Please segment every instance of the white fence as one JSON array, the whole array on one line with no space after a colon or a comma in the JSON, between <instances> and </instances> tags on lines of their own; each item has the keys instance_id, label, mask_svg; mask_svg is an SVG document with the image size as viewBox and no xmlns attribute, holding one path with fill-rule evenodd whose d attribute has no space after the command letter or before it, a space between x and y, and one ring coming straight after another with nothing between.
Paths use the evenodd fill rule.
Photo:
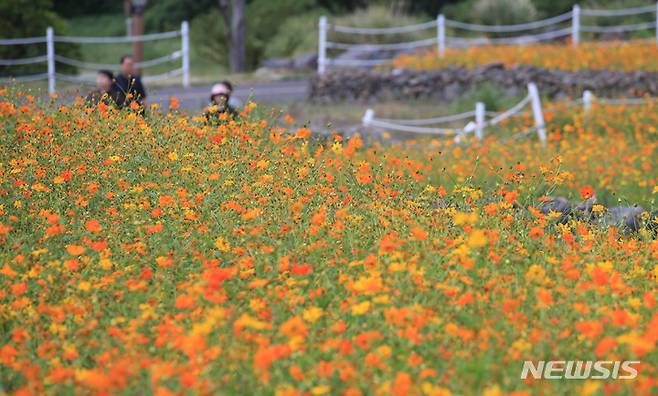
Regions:
<instances>
[{"instance_id":1,"label":"white fence","mask_svg":"<svg viewBox=\"0 0 658 396\"><path fill-rule=\"evenodd\" d=\"M444 56L446 48L453 47L460 48L493 44L500 45L521 45L541 42L570 37L573 45L579 45L581 32L596 34L612 34L651 30L655 30L655 40L658 45L658 3L649 6L621 9L582 9L576 4L571 11L564 14L541 20L515 25L486 25L467 23L451 20L440 14L436 20L414 25L384 28L365 28L330 25L326 17L321 17L319 24L318 74L323 74L329 66L373 66L390 63L395 58L379 59L352 59L343 57L331 59L328 55L329 50L346 50L366 52L376 50L408 50L418 48L427 48L436 46L439 56ZM436 28L436 33L430 38L413 41L381 44L358 44L328 41L329 32L367 36L384 36L427 31ZM650 14L653 20L641 23L601 26L581 24L581 17L622 17ZM508 37L487 38L460 37L458 32L485 33L502 33L512 35ZM451 28L454 35L449 36L445 33L447 28Z\"/></svg>"},{"instance_id":2,"label":"white fence","mask_svg":"<svg viewBox=\"0 0 658 396\"><path fill-rule=\"evenodd\" d=\"M170 62L180 59L181 64L178 68L156 75L149 75L144 77L145 82L163 80L180 76L184 87L188 87L190 82L189 37L189 23L185 21L181 23L181 30L136 36L94 37L56 36L51 26L47 30L45 36L13 39L0 39L0 46L46 44L46 55L19 59L0 59L0 66L8 66L47 63L47 71L43 73L11 77L5 80L20 82L47 80L49 93L55 93L57 80L76 83L86 83L93 84L95 81L79 76L59 73L55 70L57 63L73 66L83 69L91 70L106 69L114 69L118 64L106 64L81 61L56 54L55 43L106 44L144 42L177 38L181 39L180 49L160 57L135 63L136 67L143 69Z\"/></svg>"},{"instance_id":3,"label":"white fence","mask_svg":"<svg viewBox=\"0 0 658 396\"><path fill-rule=\"evenodd\" d=\"M546 126L539 93L536 84L529 82L527 95L519 102L508 110L501 112L492 112L486 111L484 103L477 102L474 110L458 114L421 119L398 119L376 118L374 109L367 109L362 119L362 126L366 128L373 128L382 130L451 137L458 143L473 132L478 140L482 140L486 129L500 124L505 120L518 116L529 103L535 125L515 135L516 136L526 136L535 130L543 146L545 146L547 138ZM615 105L641 105L649 103L658 103L658 98L645 97L641 98L596 98L591 91L585 90L581 99L567 102L571 105L582 106L585 115L589 114L595 103ZM471 120L460 127L433 127L429 125L437 125L454 123Z\"/></svg>"},{"instance_id":4,"label":"white fence","mask_svg":"<svg viewBox=\"0 0 658 396\"><path fill-rule=\"evenodd\" d=\"M537 87L534 83L528 83L528 94L519 102L508 110L499 113L495 112L487 112L484 103L477 102L473 111L452 115L422 119L395 119L375 118L375 113L373 109L368 109L363 116L362 125L367 128L371 127L384 130L445 136L453 136L458 143L469 134L474 133L477 138L481 140L484 138L484 132L486 128L498 125L502 122L518 114L530 103L534 120L534 125L529 131L535 130L542 144L546 144L546 130L540 97ZM430 127L427 125L436 125L452 123L469 120L474 119L462 126L453 128L439 127Z\"/></svg>"}]
</instances>

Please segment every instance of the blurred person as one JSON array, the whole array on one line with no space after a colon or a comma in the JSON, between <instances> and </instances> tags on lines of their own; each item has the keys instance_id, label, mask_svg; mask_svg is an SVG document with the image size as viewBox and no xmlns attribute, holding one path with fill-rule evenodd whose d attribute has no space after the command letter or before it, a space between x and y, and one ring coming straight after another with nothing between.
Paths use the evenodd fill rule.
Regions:
<instances>
[{"instance_id":1,"label":"blurred person","mask_svg":"<svg viewBox=\"0 0 658 396\"><path fill-rule=\"evenodd\" d=\"M234 119L237 117L238 113L231 97L233 90L232 84L228 81L224 81L214 84L211 89L210 102L204 114L208 122L214 122L225 119Z\"/></svg>"},{"instance_id":2,"label":"blurred person","mask_svg":"<svg viewBox=\"0 0 658 396\"><path fill-rule=\"evenodd\" d=\"M140 78L137 74L135 68L135 64L133 56L129 55L124 55L120 60L120 73L116 76L115 83L117 92L116 95L116 105L121 108L130 106L133 101L143 110L145 105L145 101L147 96L146 92Z\"/></svg>"},{"instance_id":3,"label":"blurred person","mask_svg":"<svg viewBox=\"0 0 658 396\"><path fill-rule=\"evenodd\" d=\"M86 98L86 101L91 104L97 104L101 102L108 104L113 103L116 99L116 91L114 83L114 76L112 72L107 70L98 70L96 77L96 89L89 93Z\"/></svg>"}]
</instances>

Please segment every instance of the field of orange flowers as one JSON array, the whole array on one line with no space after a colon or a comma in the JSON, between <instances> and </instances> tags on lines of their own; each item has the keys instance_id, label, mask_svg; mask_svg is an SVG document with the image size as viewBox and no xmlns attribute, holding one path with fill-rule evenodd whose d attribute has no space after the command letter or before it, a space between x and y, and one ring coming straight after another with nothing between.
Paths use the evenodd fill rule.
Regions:
<instances>
[{"instance_id":1,"label":"field of orange flowers","mask_svg":"<svg viewBox=\"0 0 658 396\"><path fill-rule=\"evenodd\" d=\"M429 141L383 146L358 137L318 139L288 116L281 124L254 104L247 105L240 119L215 127L175 111L151 110L146 119L131 113L119 113L102 105L40 103L26 94L1 91L0 102L0 394L147 394L406 395L655 394L658 387L658 241L649 229L632 234L575 220L563 225L537 211L544 195L561 193L576 201L593 190L608 205L629 201L653 209L658 192L658 113L655 106L597 108L586 118L574 110L555 106L548 112L550 142L545 150L532 138L507 143L492 133L482 145L444 146ZM523 360L640 360L639 375L635 380L519 380Z\"/></svg>"},{"instance_id":2,"label":"field of orange flowers","mask_svg":"<svg viewBox=\"0 0 658 396\"><path fill-rule=\"evenodd\" d=\"M639 41L641 42L582 43L577 47L567 44L544 44L525 46L509 46L497 45L481 47L473 47L465 49L447 49L444 57L440 58L435 50L415 54L403 55L394 60L394 66L399 67L422 69L432 69L453 66L460 66L471 68L493 63L502 63L507 66L522 65L530 65L543 68L558 69L570 71L588 70L647 71L658 71L658 47L654 41Z\"/></svg>"}]
</instances>

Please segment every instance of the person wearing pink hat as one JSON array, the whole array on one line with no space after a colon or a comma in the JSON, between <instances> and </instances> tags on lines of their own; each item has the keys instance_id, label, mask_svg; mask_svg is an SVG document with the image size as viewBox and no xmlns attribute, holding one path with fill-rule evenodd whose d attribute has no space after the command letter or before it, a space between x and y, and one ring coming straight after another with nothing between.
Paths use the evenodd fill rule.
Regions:
<instances>
[{"instance_id":1,"label":"person wearing pink hat","mask_svg":"<svg viewBox=\"0 0 658 396\"><path fill-rule=\"evenodd\" d=\"M229 119L235 119L238 114L237 110L232 106L230 102L233 89L232 84L228 81L224 81L214 84L211 89L210 102L205 113L205 116L208 122L216 122L220 120L226 120L226 118L221 116L224 114L228 115Z\"/></svg>"}]
</instances>

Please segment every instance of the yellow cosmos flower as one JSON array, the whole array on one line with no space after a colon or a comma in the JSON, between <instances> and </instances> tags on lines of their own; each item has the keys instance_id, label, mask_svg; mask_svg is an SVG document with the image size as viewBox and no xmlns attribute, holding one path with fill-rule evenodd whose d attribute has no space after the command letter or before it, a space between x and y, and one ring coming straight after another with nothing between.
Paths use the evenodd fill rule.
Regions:
<instances>
[{"instance_id":1,"label":"yellow cosmos flower","mask_svg":"<svg viewBox=\"0 0 658 396\"><path fill-rule=\"evenodd\" d=\"M231 247L230 243L220 236L215 239L214 246L219 250L224 252L229 251Z\"/></svg>"},{"instance_id":2,"label":"yellow cosmos flower","mask_svg":"<svg viewBox=\"0 0 658 396\"><path fill-rule=\"evenodd\" d=\"M364 302L357 304L353 306L352 307L351 311L353 315L362 315L366 313L370 310L372 304L368 301L364 301Z\"/></svg>"},{"instance_id":3,"label":"yellow cosmos flower","mask_svg":"<svg viewBox=\"0 0 658 396\"><path fill-rule=\"evenodd\" d=\"M487 240L486 235L484 231L479 229L474 229L469 235L467 242L468 246L475 248L482 247L486 245L487 244Z\"/></svg>"},{"instance_id":4,"label":"yellow cosmos flower","mask_svg":"<svg viewBox=\"0 0 658 396\"><path fill-rule=\"evenodd\" d=\"M314 323L315 322L322 316L323 312L319 307L313 306L304 310L302 315L303 319L307 321L307 322Z\"/></svg>"}]
</instances>

